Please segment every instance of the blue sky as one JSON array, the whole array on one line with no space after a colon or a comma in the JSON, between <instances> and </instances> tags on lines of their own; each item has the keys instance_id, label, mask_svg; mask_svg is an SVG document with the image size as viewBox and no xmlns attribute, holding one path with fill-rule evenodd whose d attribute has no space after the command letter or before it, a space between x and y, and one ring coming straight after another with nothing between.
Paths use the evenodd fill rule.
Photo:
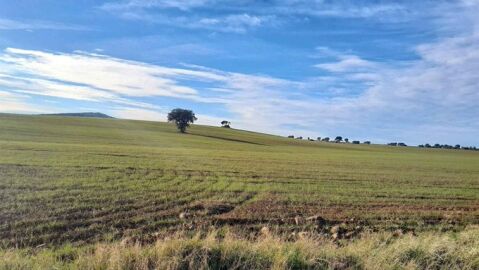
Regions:
<instances>
[{"instance_id":1,"label":"blue sky","mask_svg":"<svg viewBox=\"0 0 479 270\"><path fill-rule=\"evenodd\" d=\"M341 135L348 138L378 142L401 141L413 144L426 143L440 143L478 145L479 121L479 0L440 1L266 0L261 1L239 0L144 0L78 1L28 0L12 1L0 0L0 112L27 113L100 111L116 117L165 121L167 112L176 107L192 108L198 115L200 124L218 125L222 119L231 120L233 127L283 135L320 137Z\"/></svg>"}]
</instances>

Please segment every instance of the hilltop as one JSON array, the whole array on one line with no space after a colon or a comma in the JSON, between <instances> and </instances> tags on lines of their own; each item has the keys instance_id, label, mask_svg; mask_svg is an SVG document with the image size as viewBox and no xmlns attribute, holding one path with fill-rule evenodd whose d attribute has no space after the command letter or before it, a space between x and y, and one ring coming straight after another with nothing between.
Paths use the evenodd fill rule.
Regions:
<instances>
[{"instance_id":1,"label":"hilltop","mask_svg":"<svg viewBox=\"0 0 479 270\"><path fill-rule=\"evenodd\" d=\"M54 116L73 117L78 117L97 118L114 118L110 116L99 112L83 112L81 113L66 113L48 114L40 114L43 116Z\"/></svg>"}]
</instances>

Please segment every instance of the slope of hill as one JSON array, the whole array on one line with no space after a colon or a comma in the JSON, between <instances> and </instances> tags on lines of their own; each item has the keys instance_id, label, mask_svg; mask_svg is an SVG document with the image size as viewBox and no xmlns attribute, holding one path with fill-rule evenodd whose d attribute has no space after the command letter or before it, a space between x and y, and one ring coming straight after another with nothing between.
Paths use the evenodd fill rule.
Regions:
<instances>
[{"instance_id":1,"label":"slope of hill","mask_svg":"<svg viewBox=\"0 0 479 270\"><path fill-rule=\"evenodd\" d=\"M166 123L110 119L7 115L0 115L0 195L2 203L0 210L0 241L3 246L61 245L67 242L81 243L128 237L147 241L173 230L195 230L228 224L235 230L247 232L256 231L267 224L280 231L303 230L329 234L334 225L343 224L339 237L351 237L364 229L418 231L438 228L456 229L466 225L479 223L479 153L457 150L405 148L395 148L373 145L351 145L301 141L247 131L195 125L185 134L179 134L173 125Z\"/></svg>"},{"instance_id":2,"label":"slope of hill","mask_svg":"<svg viewBox=\"0 0 479 270\"><path fill-rule=\"evenodd\" d=\"M67 113L49 114L42 114L42 116L54 116L73 117L78 117L97 118L114 118L110 116L102 113L96 112L84 112L82 113Z\"/></svg>"}]
</instances>

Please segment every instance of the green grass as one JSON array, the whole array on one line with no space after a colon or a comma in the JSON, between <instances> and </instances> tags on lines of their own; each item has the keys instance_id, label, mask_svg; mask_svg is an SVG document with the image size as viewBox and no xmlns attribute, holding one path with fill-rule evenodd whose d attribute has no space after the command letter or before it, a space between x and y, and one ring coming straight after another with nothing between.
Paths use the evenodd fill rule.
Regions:
<instances>
[{"instance_id":1,"label":"green grass","mask_svg":"<svg viewBox=\"0 0 479 270\"><path fill-rule=\"evenodd\" d=\"M431 229L458 230L466 225L479 223L479 152L456 150L405 148L398 148L375 145L352 145L301 141L251 132L195 125L185 134L179 134L173 125L164 123L110 119L93 119L46 116L24 116L0 114L0 244L4 247L62 246L66 243L83 244L129 237L145 241L154 241L160 235L181 229L195 231L212 226L220 227L226 224L245 234L256 232L266 224L280 231L304 230L318 232L328 232L332 226L345 222L348 228L357 227L378 230L392 230L399 228L418 231ZM320 223L303 221L303 218L319 214L324 220ZM179 213L186 213L186 218L180 220Z\"/></svg>"}]
</instances>

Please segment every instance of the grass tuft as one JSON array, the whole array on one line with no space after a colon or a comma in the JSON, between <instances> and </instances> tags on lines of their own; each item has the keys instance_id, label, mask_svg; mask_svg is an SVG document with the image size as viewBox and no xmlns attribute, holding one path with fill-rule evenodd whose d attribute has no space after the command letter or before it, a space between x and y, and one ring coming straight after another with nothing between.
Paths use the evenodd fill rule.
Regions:
<instances>
[{"instance_id":1,"label":"grass tuft","mask_svg":"<svg viewBox=\"0 0 479 270\"><path fill-rule=\"evenodd\" d=\"M243 269L247 270L258 269L352 269L385 270L408 269L479 269L479 226L470 226L460 233L442 232L427 232L417 235L403 235L397 238L391 233L366 233L357 239L342 243L336 243L324 238L314 238L304 237L295 241L288 241L277 236L270 235L253 239L246 239L224 230L220 233L216 230L206 235L198 234L190 237L178 234L149 245L127 244L123 242L98 244L87 247L76 248L70 245L55 249L9 249L0 251L0 269L133 269L137 270L150 269Z\"/></svg>"}]
</instances>

